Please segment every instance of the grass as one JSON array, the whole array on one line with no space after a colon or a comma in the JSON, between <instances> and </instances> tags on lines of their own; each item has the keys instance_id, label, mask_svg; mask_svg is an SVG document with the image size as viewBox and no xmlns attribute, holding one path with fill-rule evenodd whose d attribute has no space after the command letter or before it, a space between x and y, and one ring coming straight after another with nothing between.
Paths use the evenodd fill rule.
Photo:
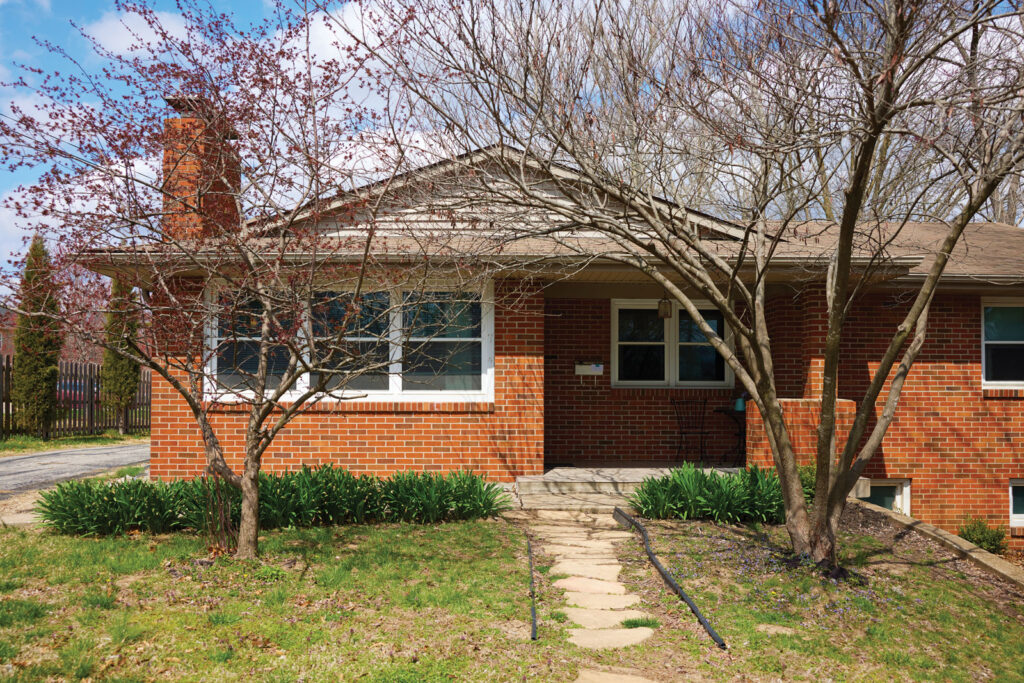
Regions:
<instances>
[{"instance_id":1,"label":"grass","mask_svg":"<svg viewBox=\"0 0 1024 683\"><path fill-rule=\"evenodd\" d=\"M875 535L853 524L841 535L841 563L855 573L854 581L825 580L813 566L788 562L788 539L782 526L761 525L759 530L704 522L648 522L656 552L728 644L730 656L710 656L710 639L694 628L697 637L683 637L673 628L661 628L651 640L653 648L665 648L699 664L692 676L722 679L777 678L788 680L933 680L970 681L982 679L1013 680L1024 679L1024 593L998 588L967 563L913 535ZM667 615L663 625L695 624L687 607L648 578L646 585L633 587L656 600Z\"/></svg>"},{"instance_id":2,"label":"grass","mask_svg":"<svg viewBox=\"0 0 1024 683\"><path fill-rule=\"evenodd\" d=\"M419 681L478 680L573 680L579 656L553 656L567 646L559 628L552 625L542 646L529 642L529 600L525 548L522 531L501 520L427 525L402 524L281 530L263 533L261 562L244 562L221 556L208 560L205 538L188 534L94 539L62 536L40 530L0 529L0 572L7 592L0 593L0 680L138 680L293 680L311 675L316 680Z\"/></svg>"},{"instance_id":3,"label":"grass","mask_svg":"<svg viewBox=\"0 0 1024 683\"><path fill-rule=\"evenodd\" d=\"M650 617L639 617L635 618L629 618L622 621L622 627L628 629L640 628L645 627L654 629L659 627L660 623L657 619Z\"/></svg>"},{"instance_id":4,"label":"grass","mask_svg":"<svg viewBox=\"0 0 1024 683\"><path fill-rule=\"evenodd\" d=\"M29 453L78 448L132 444L148 441L149 437L148 432L121 436L114 430L109 430L101 434L60 437L45 441L36 437L27 435L14 435L5 440L0 442L0 457L16 455L23 455Z\"/></svg>"}]
</instances>

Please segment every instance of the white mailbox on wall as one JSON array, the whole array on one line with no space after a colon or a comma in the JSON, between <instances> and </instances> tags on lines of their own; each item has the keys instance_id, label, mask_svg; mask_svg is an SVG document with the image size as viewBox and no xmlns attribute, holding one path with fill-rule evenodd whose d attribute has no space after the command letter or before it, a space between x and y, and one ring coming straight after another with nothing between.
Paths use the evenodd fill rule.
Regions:
<instances>
[{"instance_id":1,"label":"white mailbox on wall","mask_svg":"<svg viewBox=\"0 0 1024 683\"><path fill-rule=\"evenodd\" d=\"M604 363L591 363L577 362L575 365L575 375L582 376L599 376L604 374Z\"/></svg>"}]
</instances>

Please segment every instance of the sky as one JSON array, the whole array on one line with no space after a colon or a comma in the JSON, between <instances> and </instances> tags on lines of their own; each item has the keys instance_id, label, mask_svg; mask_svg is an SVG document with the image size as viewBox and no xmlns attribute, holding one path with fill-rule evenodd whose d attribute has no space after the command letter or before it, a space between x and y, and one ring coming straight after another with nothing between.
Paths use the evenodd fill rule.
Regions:
<instances>
[{"instance_id":1,"label":"sky","mask_svg":"<svg viewBox=\"0 0 1024 683\"><path fill-rule=\"evenodd\" d=\"M11 80L17 71L14 65L18 63L48 71L64 67L62 63L35 42L34 37L62 45L74 56L86 56L88 52L86 44L71 23L83 26L106 42L115 43L124 33L112 0L0 0L0 83ZM6 261L10 254L22 251L24 231L17 226L15 215L0 211L0 261ZM219 11L233 14L242 23L260 19L267 8L262 0L211 0L212 5ZM20 185L32 183L33 175L25 170L13 173L2 167L0 159L0 197L7 195ZM0 110L6 110L13 94L10 89L0 87ZM157 10L175 12L174 1L157 0Z\"/></svg>"}]
</instances>

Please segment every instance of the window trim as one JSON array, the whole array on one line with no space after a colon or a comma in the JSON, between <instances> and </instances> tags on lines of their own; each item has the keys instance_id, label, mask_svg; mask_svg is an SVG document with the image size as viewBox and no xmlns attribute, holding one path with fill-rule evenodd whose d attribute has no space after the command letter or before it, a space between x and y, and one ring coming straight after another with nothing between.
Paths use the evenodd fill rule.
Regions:
<instances>
[{"instance_id":1,"label":"window trim","mask_svg":"<svg viewBox=\"0 0 1024 683\"><path fill-rule=\"evenodd\" d=\"M1016 516L1013 512L1013 487L1024 487L1024 479L1010 479L1008 486L1009 527L1024 527L1024 514L1018 514Z\"/></svg>"},{"instance_id":2,"label":"window trim","mask_svg":"<svg viewBox=\"0 0 1024 683\"><path fill-rule=\"evenodd\" d=\"M678 340L678 315L689 315L677 302L673 301L673 316L662 321L665 326L663 340L660 344L665 347L665 379L661 381L641 381L619 380L618 354L618 328L619 310L624 309L657 309L659 300L655 299L611 299L610 332L610 347L611 387L616 388L656 388L671 389L732 388L735 384L734 374L728 363L724 363L724 381L683 382L678 380L678 351L681 344ZM728 347L733 348L733 337L731 327L723 319L724 333L723 338ZM706 300L695 300L694 305L699 309L717 309ZM641 342L623 342L627 344L644 344ZM650 341L648 345L659 344Z\"/></svg>"},{"instance_id":3,"label":"window trim","mask_svg":"<svg viewBox=\"0 0 1024 683\"><path fill-rule=\"evenodd\" d=\"M481 389L477 391L440 391L433 389L402 389L401 365L402 309L400 305L391 305L388 335L390 347L389 387L385 390L354 390L342 393L341 397L324 396L311 399L308 404L367 403L488 403L495 401L495 308L493 298L493 282L489 280L480 293L481 319ZM204 334L207 357L204 382L204 400L222 403L239 403L252 400L255 394L251 390L233 391L218 387L216 380L217 367L218 321L216 315L207 320ZM445 281L411 290L400 287L388 290L392 300L401 302L407 291L456 291L455 287ZM294 400L308 389L309 376L303 373L292 388L281 397L282 403ZM221 285L209 287L206 295L209 302L216 297Z\"/></svg>"},{"instance_id":4,"label":"window trim","mask_svg":"<svg viewBox=\"0 0 1024 683\"><path fill-rule=\"evenodd\" d=\"M987 342L985 338L985 308L994 307L1024 308L1024 298L982 298L980 304L980 348L982 389L1024 389L1024 381L999 381L986 379L986 346ZM1003 344L1019 344L1024 347L1024 342L991 342Z\"/></svg>"},{"instance_id":5,"label":"window trim","mask_svg":"<svg viewBox=\"0 0 1024 683\"><path fill-rule=\"evenodd\" d=\"M911 479L869 479L870 486L897 486L898 489L894 506L893 511L907 516L911 516Z\"/></svg>"}]
</instances>

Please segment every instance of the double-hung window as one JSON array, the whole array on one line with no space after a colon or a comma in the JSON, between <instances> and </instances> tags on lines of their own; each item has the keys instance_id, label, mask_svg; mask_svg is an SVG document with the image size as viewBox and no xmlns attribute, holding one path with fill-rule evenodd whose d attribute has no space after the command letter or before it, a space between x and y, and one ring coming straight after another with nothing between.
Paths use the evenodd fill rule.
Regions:
<instances>
[{"instance_id":1,"label":"double-hung window","mask_svg":"<svg viewBox=\"0 0 1024 683\"><path fill-rule=\"evenodd\" d=\"M221 315L216 322L216 334L214 342L217 382L220 390L238 391L255 389L259 378L259 367L263 318L263 306L253 301L231 302L225 301L221 307L227 312ZM289 354L286 346L269 343L266 355L266 388L271 390L277 387L288 366Z\"/></svg>"},{"instance_id":2,"label":"double-hung window","mask_svg":"<svg viewBox=\"0 0 1024 683\"><path fill-rule=\"evenodd\" d=\"M298 379L292 393L320 388L325 395L383 400L402 400L404 396L422 400L487 400L493 397L493 309L480 295L441 290L412 292L397 289L365 292L356 297L351 292L317 292L308 303L308 316L294 340L310 370ZM230 393L256 390L253 380L259 361L260 306L234 307L211 324L211 342L217 380L210 391L230 400ZM288 352L284 346L271 347L269 356L270 378L267 389L275 389L288 363Z\"/></svg>"},{"instance_id":3,"label":"double-hung window","mask_svg":"<svg viewBox=\"0 0 1024 683\"><path fill-rule=\"evenodd\" d=\"M401 378L403 391L480 391L482 387L483 338L480 301L478 297L457 296L444 292L426 292L406 295L402 313L403 352L401 358Z\"/></svg>"},{"instance_id":4,"label":"double-hung window","mask_svg":"<svg viewBox=\"0 0 1024 683\"><path fill-rule=\"evenodd\" d=\"M343 388L359 391L383 391L389 389L390 355L390 294L385 291L363 293L358 298L351 293L340 292L321 292L314 295L310 305L311 326L313 337L310 349L313 370L308 381L314 385L319 381L321 372L325 375L324 387L327 391Z\"/></svg>"},{"instance_id":5,"label":"double-hung window","mask_svg":"<svg viewBox=\"0 0 1024 683\"><path fill-rule=\"evenodd\" d=\"M724 361L685 310L673 305L670 318L660 318L657 300L612 300L612 382L619 386L704 387L726 387L732 384L732 375ZM729 338L723 315L714 308L701 308L700 313L710 328L728 343Z\"/></svg>"},{"instance_id":6,"label":"double-hung window","mask_svg":"<svg viewBox=\"0 0 1024 683\"><path fill-rule=\"evenodd\" d=\"M1024 387L1024 302L1009 302L986 301L983 305L982 353L983 383L996 386L1017 386Z\"/></svg>"}]
</instances>

